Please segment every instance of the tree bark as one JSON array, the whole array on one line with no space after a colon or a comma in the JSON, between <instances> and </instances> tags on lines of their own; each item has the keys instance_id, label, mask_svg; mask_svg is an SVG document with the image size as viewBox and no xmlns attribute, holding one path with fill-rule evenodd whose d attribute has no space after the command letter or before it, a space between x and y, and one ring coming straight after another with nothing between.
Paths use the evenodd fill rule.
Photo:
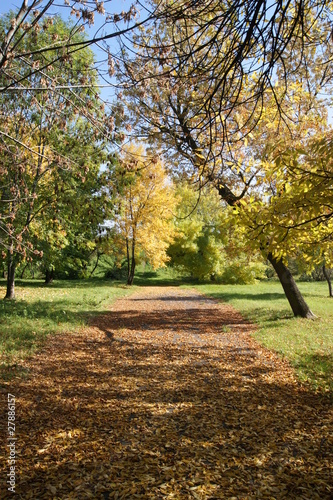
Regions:
<instances>
[{"instance_id":1,"label":"tree bark","mask_svg":"<svg viewBox=\"0 0 333 500\"><path fill-rule=\"evenodd\" d=\"M329 273L328 273L325 265L324 263L322 270L323 268L323 273L328 284L329 290L329 297L333 297L333 294L332 285Z\"/></svg>"},{"instance_id":2,"label":"tree bark","mask_svg":"<svg viewBox=\"0 0 333 500\"><path fill-rule=\"evenodd\" d=\"M129 245L129 241L127 237L126 239L126 249L127 267L127 281L129 280L130 274L130 262Z\"/></svg>"},{"instance_id":3,"label":"tree bark","mask_svg":"<svg viewBox=\"0 0 333 500\"><path fill-rule=\"evenodd\" d=\"M128 285L132 285L133 283L135 271L136 264L134 256L131 261L131 266L129 278L127 283Z\"/></svg>"},{"instance_id":4,"label":"tree bark","mask_svg":"<svg viewBox=\"0 0 333 500\"><path fill-rule=\"evenodd\" d=\"M102 252L97 251L97 257L95 265L93 269L90 274L90 277L92 277L94 273L97 268L99 261L100 258L102 254Z\"/></svg>"},{"instance_id":5,"label":"tree bark","mask_svg":"<svg viewBox=\"0 0 333 500\"><path fill-rule=\"evenodd\" d=\"M45 276L45 284L51 284L53 282L54 276L54 269L46 269Z\"/></svg>"},{"instance_id":6,"label":"tree bark","mask_svg":"<svg viewBox=\"0 0 333 500\"><path fill-rule=\"evenodd\" d=\"M135 271L136 264L135 257L135 242L133 239L132 243L131 254L131 258L130 267L129 264L129 260L128 262L128 266L129 270L127 282L128 285L132 285L133 283Z\"/></svg>"},{"instance_id":7,"label":"tree bark","mask_svg":"<svg viewBox=\"0 0 333 500\"><path fill-rule=\"evenodd\" d=\"M283 264L282 260L274 258L270 252L267 257L276 272L281 283L286 296L292 309L294 316L312 319L316 317L309 308L296 284L296 283L289 269ZM237 196L225 185L221 183L217 187L220 197L224 200L231 206L236 206L246 192L246 187L241 195Z\"/></svg>"},{"instance_id":8,"label":"tree bark","mask_svg":"<svg viewBox=\"0 0 333 500\"><path fill-rule=\"evenodd\" d=\"M15 271L16 265L15 263L12 255L10 255L9 258L8 262L7 275L7 288L6 292L5 299L11 300L15 299Z\"/></svg>"},{"instance_id":9,"label":"tree bark","mask_svg":"<svg viewBox=\"0 0 333 500\"><path fill-rule=\"evenodd\" d=\"M29 265L29 263L27 263L24 267L21 273L20 278L21 279L25 278L24 277L25 272Z\"/></svg>"},{"instance_id":10,"label":"tree bark","mask_svg":"<svg viewBox=\"0 0 333 500\"><path fill-rule=\"evenodd\" d=\"M295 317L309 318L315 318L315 316L310 309L297 286L295 281L291 273L285 264L279 259L274 258L271 252L267 257L269 261L272 265L278 276L285 293L293 312Z\"/></svg>"}]
</instances>

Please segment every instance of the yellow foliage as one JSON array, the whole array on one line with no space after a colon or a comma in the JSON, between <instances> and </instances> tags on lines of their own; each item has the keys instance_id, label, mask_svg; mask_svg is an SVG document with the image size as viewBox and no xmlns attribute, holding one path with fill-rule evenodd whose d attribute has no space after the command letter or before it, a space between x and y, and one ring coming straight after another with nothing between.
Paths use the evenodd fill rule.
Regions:
<instances>
[{"instance_id":1,"label":"yellow foliage","mask_svg":"<svg viewBox=\"0 0 333 500\"><path fill-rule=\"evenodd\" d=\"M143 146L132 145L126 147L121 162L127 171L124 184L117 200L119 209L115 217L116 228L122 239L125 247L127 242L131 251L134 249L136 259L143 252L145 256L154 269L165 266L168 259L166 251L173 238L175 231L173 223L173 215L176 202L173 186L165 171L163 164L159 161L155 161L145 153Z\"/></svg>"}]
</instances>

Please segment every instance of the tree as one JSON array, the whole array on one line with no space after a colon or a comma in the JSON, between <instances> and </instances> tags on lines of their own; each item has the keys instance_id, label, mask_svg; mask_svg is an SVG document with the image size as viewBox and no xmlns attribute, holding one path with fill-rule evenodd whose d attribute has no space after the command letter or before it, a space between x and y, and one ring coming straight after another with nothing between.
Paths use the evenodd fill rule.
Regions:
<instances>
[{"instance_id":1,"label":"tree","mask_svg":"<svg viewBox=\"0 0 333 500\"><path fill-rule=\"evenodd\" d=\"M103 178L100 172L100 166L106 156L100 144L96 144L94 128L87 123L80 120L77 124L76 134L69 137L63 147L70 151L72 159L82 164L82 168L76 174L72 171L59 171L55 173L54 182L57 191L55 205L49 206L38 220L38 225L33 227L36 237L35 246L43 251L43 258L41 266L45 274L46 282L50 282L56 276L77 276L84 275L91 256L96 250L100 225L104 222L106 201L103 191Z\"/></svg>"},{"instance_id":2,"label":"tree","mask_svg":"<svg viewBox=\"0 0 333 500\"><path fill-rule=\"evenodd\" d=\"M215 127L223 128L223 146L231 140L239 140L248 134L248 120L255 128L267 93L274 92L277 73L284 92L275 95L274 107L282 117L286 115L284 101L289 92L289 85L302 71L307 81L308 90L315 94L326 85L330 83L332 77L331 60L331 35L333 18L330 2L326 0L292 0L285 2L268 2L264 0L234 0L228 1L212 0L199 2L195 0L163 1L150 0L153 22L145 25L145 33L133 36L133 41L137 42L137 52L146 68L145 83L150 77L169 82L171 89L190 81L194 90L192 94L192 112L201 117L200 128L215 134ZM246 126L233 130L225 126L230 116L246 104ZM205 86L205 93L195 91L196 83L199 87L203 82ZM317 82L313 82L313 70L318 74ZM134 73L139 80L139 75Z\"/></svg>"},{"instance_id":3,"label":"tree","mask_svg":"<svg viewBox=\"0 0 333 500\"><path fill-rule=\"evenodd\" d=\"M178 202L175 221L176 231L174 242L168 247L168 254L171 259L169 264L199 280L208 279L225 283L254 283L256 278L263 277L265 267L261 254L253 250L246 239L246 231L239 226L235 226L232 211L220 198L216 190L211 187L207 186L200 191L196 191L193 186L183 182L178 184L176 192Z\"/></svg>"},{"instance_id":4,"label":"tree","mask_svg":"<svg viewBox=\"0 0 333 500\"><path fill-rule=\"evenodd\" d=\"M285 131L277 136L272 119L272 132L266 132L264 147L260 155L261 161L264 165L260 187L260 197L258 194L252 198L244 197L239 214L249 229L249 236L257 242L261 240L261 246L265 245L266 251L275 254L276 258L286 260L287 256L300 256L307 264L308 271L315 265L322 265L324 261L329 266L332 260L333 200L332 194L333 180L330 139L332 131L326 124L326 117L319 108L307 114L307 118L293 126L292 134ZM298 87L298 95L303 104L302 89Z\"/></svg>"},{"instance_id":5,"label":"tree","mask_svg":"<svg viewBox=\"0 0 333 500\"><path fill-rule=\"evenodd\" d=\"M137 14L137 9L132 4L127 11L119 13L106 12L104 2L87 2L83 3L75 1L70 4L68 0L55 4L54 0L22 0L21 4L15 11L11 11L8 16L9 22L6 26L2 26L1 33L2 43L0 49L0 71L5 77L0 92L6 92L10 89L19 92L24 85L35 75L61 61L65 61L75 53L92 45L107 41L122 34L125 35L135 26L141 25L133 22ZM42 31L48 28L50 21L54 16L53 7L56 7L58 14L63 13L63 19L67 13L75 18L71 31L57 34L48 45L40 46L38 40ZM92 27L96 16L101 16L104 20L103 33L101 28L90 38L78 39L77 35L87 26ZM108 46L104 46L106 57L109 63L109 72L112 77L113 60ZM25 41L33 35L37 41L36 46L27 47ZM31 56L38 64L31 64ZM56 80L53 84L60 84ZM89 82L80 82L85 85Z\"/></svg>"},{"instance_id":6,"label":"tree","mask_svg":"<svg viewBox=\"0 0 333 500\"><path fill-rule=\"evenodd\" d=\"M309 96L301 81L294 85L295 95L291 96L289 103L289 115L295 114L294 122L276 124L273 115L266 121L272 110L268 105L263 110L261 123L248 140L252 151L252 169L256 169L255 178L258 189L249 191L239 200L223 182L217 187L222 195L229 197L229 203L233 205L241 223L247 227L249 236L257 248L258 244L276 271L295 315L312 318L312 314L299 291L286 264L288 257L300 252L305 256L312 254L313 264L321 260L328 252L329 240L332 233L332 180L330 161L317 153L314 159L314 152L322 140L330 136L331 132L326 123L326 111L323 103ZM312 250L315 245L318 251L315 259Z\"/></svg>"},{"instance_id":7,"label":"tree","mask_svg":"<svg viewBox=\"0 0 333 500\"><path fill-rule=\"evenodd\" d=\"M99 110L97 73L89 46L112 38L131 29L131 24L137 11L132 5L128 11L117 14L106 13L103 2L81 5L77 2L57 4L56 10L66 9L77 21L66 24L52 12L54 0L22 0L20 7L4 16L0 23L1 44L0 49L0 91L1 101L0 150L3 173L7 177L1 186L0 243L8 254L8 297L14 297L15 247L24 256L33 249L21 240L23 232L27 235L31 220L36 216L32 214L37 185L42 178L47 179L46 171L57 165L68 169L73 167L73 160L66 153L61 157L56 153L57 137L56 128L65 130L68 125L68 116L72 113L89 121L94 126L97 140L99 135L109 139L114 135L114 118L106 112L103 117ZM95 14L105 17L105 26L112 31L90 39L83 33L85 25L93 26ZM17 232L17 207L24 201L28 207L27 218L20 221L21 231ZM47 122L52 126L53 140L52 149L46 146L43 135L48 128ZM111 78L113 74L113 57L105 42L104 48ZM30 169L30 180L24 179L22 173ZM16 231L10 226L14 216L16 221ZM12 168L12 176L8 175L8 168ZM30 168L32 163L39 166ZM37 168L37 175L32 171ZM41 205L36 210L42 210Z\"/></svg>"},{"instance_id":8,"label":"tree","mask_svg":"<svg viewBox=\"0 0 333 500\"><path fill-rule=\"evenodd\" d=\"M168 178L163 166L159 159L146 153L143 146L128 145L124 150L124 154L117 162L110 165L109 186L112 207L111 230L113 237L112 244L121 248L121 255L125 255L127 263L127 284L132 285L137 261L142 253L154 269L164 266L168 259L166 251L174 236L173 217L173 210L176 205L171 182Z\"/></svg>"},{"instance_id":9,"label":"tree","mask_svg":"<svg viewBox=\"0 0 333 500\"><path fill-rule=\"evenodd\" d=\"M186 168L188 175L195 175L199 186L209 182L216 187L221 198L238 212L247 204L246 197L257 199L266 187L266 159L267 145L271 137L289 137L289 144L296 140L301 144L301 134L306 130L308 142L313 134L314 124L323 130L324 104L317 97L321 76L317 70L322 57L319 50L301 46L301 39L284 48L281 66L275 64L276 80L273 87L253 97L253 90L258 82L257 70L242 76L237 92L231 89L236 80L229 73L230 81L224 79L224 73L217 74L218 62L223 67L229 48L227 39L223 38L223 43L207 53L205 58L199 58L200 46L205 45L196 30L197 20L187 27L192 41L196 40L198 50L194 50L187 66L182 65L182 51L189 39L182 37L182 28L177 29L162 16L161 22L136 38L139 55L125 62L122 76L127 82L126 96L130 107L136 118L135 126L152 141L158 141L159 145L173 161L177 155L183 157L178 163L180 170ZM274 246L274 241L266 231L267 241L259 240L260 247L276 271L295 315L312 318L312 313L302 297L282 257ZM307 67L300 65L297 72L293 71L294 63L293 54L309 62ZM283 78L286 71L290 80L287 87ZM313 36L311 22L307 18L306 22ZM166 49L174 46L178 49L172 53ZM162 46L165 56L158 52L158 46ZM250 104L257 101L260 95L260 106ZM210 34L207 30L207 45Z\"/></svg>"},{"instance_id":10,"label":"tree","mask_svg":"<svg viewBox=\"0 0 333 500\"><path fill-rule=\"evenodd\" d=\"M65 229L56 214L64 197L64 191L72 189L78 179L82 182L92 166L95 172L102 160L103 143L96 124L101 109L97 105L94 92L86 88L74 93L69 89L65 92L59 93L51 88L47 91L32 92L28 89L20 94L19 100L10 93L10 98L2 93L0 97L1 112L4 119L5 137L0 144L1 174L1 204L0 237L7 254L7 289L6 298L14 298L14 287L15 269L22 260L31 259L33 254L42 256L41 251L33 247L33 243L44 238L47 225L52 227L53 240L63 240ZM77 82L84 78L94 86L96 79L96 74L93 69L93 55L88 48L75 54L72 58L49 67L47 71L39 72L31 77L30 85L35 88L51 79L66 79L69 83ZM57 34L70 33L73 27L58 18L50 20L45 29L36 40L34 31L24 38L27 48L38 43L40 47L48 46ZM89 111L84 119L80 117L79 110L83 101ZM76 34L78 40L84 39L84 35ZM89 152L91 159L85 157ZM33 58L29 62L35 64Z\"/></svg>"}]
</instances>

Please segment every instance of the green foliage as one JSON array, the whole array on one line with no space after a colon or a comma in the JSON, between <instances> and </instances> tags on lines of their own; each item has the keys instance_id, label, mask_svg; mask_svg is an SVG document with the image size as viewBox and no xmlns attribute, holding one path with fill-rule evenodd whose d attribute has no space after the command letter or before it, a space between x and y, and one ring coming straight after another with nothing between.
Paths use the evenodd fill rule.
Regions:
<instances>
[{"instance_id":1,"label":"green foliage","mask_svg":"<svg viewBox=\"0 0 333 500\"><path fill-rule=\"evenodd\" d=\"M207 188L201 190L200 194L186 184L178 185L177 195L179 199L177 211L177 217L175 221L177 232L174 242L169 246L168 253L171 259L170 264L187 275L200 280L212 280L225 283L252 283L257 279L264 277L266 267L262 262L260 255L249 248L246 241L246 236L244 232L234 225L231 210L221 200L216 190Z\"/></svg>"},{"instance_id":2,"label":"green foliage","mask_svg":"<svg viewBox=\"0 0 333 500\"><path fill-rule=\"evenodd\" d=\"M177 232L174 241L168 248L168 254L171 259L170 264L179 270L197 279L209 279L213 276L219 273L221 265L224 261L223 246L223 235L219 230L219 219L218 212L221 206L220 202L214 191L204 192L199 193L185 184L180 184L177 188L177 197L179 201L177 207L175 223Z\"/></svg>"},{"instance_id":3,"label":"green foliage","mask_svg":"<svg viewBox=\"0 0 333 500\"><path fill-rule=\"evenodd\" d=\"M103 199L99 174L100 165L105 160L103 137L96 126L102 115L96 91L88 88L53 90L52 85L94 85L97 81L93 52L87 47L68 56L60 50L31 55L31 64L35 66L36 72L20 82L22 86L36 88L32 92L23 90L18 94L0 95L0 106L7 137L1 136L2 144L0 152L1 176L0 185L1 197L0 242L4 247L2 258L12 262L15 269L21 262L43 257L44 270L62 267L66 257L70 271L74 268L84 269L95 246L94 242L99 224L103 219ZM45 19L41 29L28 31L19 39L21 32L17 32L19 50L23 52L51 46L55 39L71 38L74 43L85 41L85 34L76 30L71 22L66 23L59 17ZM50 57L55 58L54 63L41 72L37 69ZM16 61L10 69L25 72ZM6 74L1 73L1 84L5 85Z\"/></svg>"},{"instance_id":4,"label":"green foliage","mask_svg":"<svg viewBox=\"0 0 333 500\"><path fill-rule=\"evenodd\" d=\"M254 284L258 280L266 278L265 270L266 272L266 266L263 262L257 261L253 262L249 262L248 256L245 254L237 258L232 262L228 265L225 266L225 268L220 276L218 276L218 282L229 284Z\"/></svg>"}]
</instances>

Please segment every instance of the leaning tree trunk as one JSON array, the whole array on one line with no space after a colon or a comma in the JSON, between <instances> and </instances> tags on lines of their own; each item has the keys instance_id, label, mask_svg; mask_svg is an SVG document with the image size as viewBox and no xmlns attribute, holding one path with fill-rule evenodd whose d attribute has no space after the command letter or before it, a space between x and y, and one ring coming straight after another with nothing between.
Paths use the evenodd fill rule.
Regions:
<instances>
[{"instance_id":1,"label":"leaning tree trunk","mask_svg":"<svg viewBox=\"0 0 333 500\"><path fill-rule=\"evenodd\" d=\"M92 277L94 273L97 268L99 261L100 258L102 254L102 252L99 252L97 249L97 257L96 262L93 269L90 274L90 277Z\"/></svg>"},{"instance_id":2,"label":"leaning tree trunk","mask_svg":"<svg viewBox=\"0 0 333 500\"><path fill-rule=\"evenodd\" d=\"M331 282L330 276L327 270L325 265L323 265L323 273L328 284L329 290L329 297L333 297L332 283Z\"/></svg>"},{"instance_id":3,"label":"leaning tree trunk","mask_svg":"<svg viewBox=\"0 0 333 500\"><path fill-rule=\"evenodd\" d=\"M281 259L277 259L270 253L268 256L268 260L272 265L277 274L293 312L295 316L306 318L315 318L315 316L310 309L297 286L295 281L291 273L287 267L282 261Z\"/></svg>"},{"instance_id":4,"label":"leaning tree trunk","mask_svg":"<svg viewBox=\"0 0 333 500\"><path fill-rule=\"evenodd\" d=\"M10 255L9 258L8 262L7 279L7 288L5 298L11 300L15 299L15 270L16 266L12 255Z\"/></svg>"}]
</instances>

